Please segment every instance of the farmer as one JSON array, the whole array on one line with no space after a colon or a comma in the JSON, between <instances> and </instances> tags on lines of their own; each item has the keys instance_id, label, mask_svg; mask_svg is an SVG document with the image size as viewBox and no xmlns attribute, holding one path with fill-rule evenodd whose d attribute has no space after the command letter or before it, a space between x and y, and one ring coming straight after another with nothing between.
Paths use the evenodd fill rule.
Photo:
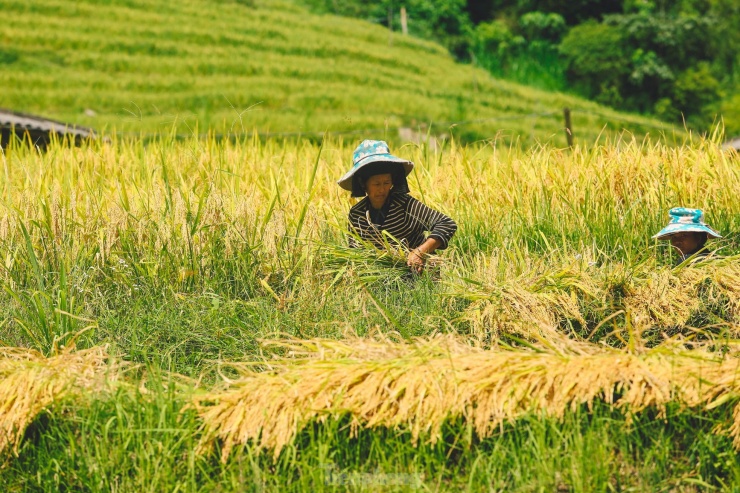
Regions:
<instances>
[{"instance_id":1,"label":"farmer","mask_svg":"<svg viewBox=\"0 0 740 493\"><path fill-rule=\"evenodd\" d=\"M709 238L721 238L721 235L708 226L703 219L703 213L701 209L695 209L678 207L670 209L669 214L671 218L669 224L652 237L656 239L666 239L670 241L672 247L676 249L682 262L691 257L702 259L708 254L704 246Z\"/></svg>"},{"instance_id":2,"label":"farmer","mask_svg":"<svg viewBox=\"0 0 740 493\"><path fill-rule=\"evenodd\" d=\"M365 140L353 152L353 167L337 182L342 188L351 192L353 197L365 197L349 210L350 247L360 247L357 238L370 242L382 250L388 241L381 232L386 232L399 241L408 252L407 265L417 273L423 269L427 256L438 250L446 248L457 228L456 224L451 218L425 205L410 195L406 177L414 166L412 162L392 155L385 141Z\"/></svg>"}]
</instances>

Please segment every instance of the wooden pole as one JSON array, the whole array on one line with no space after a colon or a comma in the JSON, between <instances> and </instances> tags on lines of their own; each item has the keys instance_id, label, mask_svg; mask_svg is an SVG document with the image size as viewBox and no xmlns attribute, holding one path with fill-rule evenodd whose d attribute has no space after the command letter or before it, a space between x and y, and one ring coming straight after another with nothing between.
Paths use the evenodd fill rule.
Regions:
<instances>
[{"instance_id":1,"label":"wooden pole","mask_svg":"<svg viewBox=\"0 0 740 493\"><path fill-rule=\"evenodd\" d=\"M404 36L408 34L407 23L407 13L405 7L406 6L402 6L400 12L402 32Z\"/></svg>"},{"instance_id":2,"label":"wooden pole","mask_svg":"<svg viewBox=\"0 0 740 493\"><path fill-rule=\"evenodd\" d=\"M564 113L565 126L565 130L568 147L573 148L573 134L571 120L571 115L569 107L565 107L563 111Z\"/></svg>"}]
</instances>

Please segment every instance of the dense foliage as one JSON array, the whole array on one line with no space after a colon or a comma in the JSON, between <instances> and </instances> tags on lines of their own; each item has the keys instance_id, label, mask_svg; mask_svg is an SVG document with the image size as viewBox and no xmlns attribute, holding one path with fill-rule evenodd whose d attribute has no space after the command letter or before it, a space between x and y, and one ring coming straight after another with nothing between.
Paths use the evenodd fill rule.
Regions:
<instances>
[{"instance_id":1,"label":"dense foliage","mask_svg":"<svg viewBox=\"0 0 740 493\"><path fill-rule=\"evenodd\" d=\"M705 132L722 117L729 133L740 133L740 98L734 94L739 89L740 71L740 5L732 0L687 0L682 2L618 0L582 0L574 2L561 2L546 0L507 0L434 2L389 0L367 4L355 1L303 0L322 10L377 21L398 30L398 10L403 5L409 11L409 33L442 41L459 59L472 60L498 76L548 89L575 93L620 109L654 115L670 122L685 123L691 128Z\"/></svg>"}]
</instances>

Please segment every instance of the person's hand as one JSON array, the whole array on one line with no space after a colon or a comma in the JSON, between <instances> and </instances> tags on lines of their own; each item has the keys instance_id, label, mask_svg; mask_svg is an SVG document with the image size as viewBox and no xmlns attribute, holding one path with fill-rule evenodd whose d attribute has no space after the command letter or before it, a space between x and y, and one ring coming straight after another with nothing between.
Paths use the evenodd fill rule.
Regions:
<instances>
[{"instance_id":1,"label":"person's hand","mask_svg":"<svg viewBox=\"0 0 740 493\"><path fill-rule=\"evenodd\" d=\"M417 273L421 273L424 267L425 257L425 253L418 248L417 248L410 251L407 258L407 264L413 272Z\"/></svg>"}]
</instances>

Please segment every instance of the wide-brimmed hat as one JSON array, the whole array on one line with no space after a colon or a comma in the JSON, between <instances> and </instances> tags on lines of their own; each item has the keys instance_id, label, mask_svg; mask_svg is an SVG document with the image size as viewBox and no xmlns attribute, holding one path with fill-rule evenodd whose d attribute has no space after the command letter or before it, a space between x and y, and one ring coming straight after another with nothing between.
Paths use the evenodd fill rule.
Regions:
<instances>
[{"instance_id":1,"label":"wide-brimmed hat","mask_svg":"<svg viewBox=\"0 0 740 493\"><path fill-rule=\"evenodd\" d=\"M392 173L394 188L408 192L408 186L406 178L413 168L413 162L392 155L386 142L374 140L364 140L355 150L353 154L353 166L337 183L344 189L352 192L352 197L360 197L365 195L361 180L375 174Z\"/></svg>"},{"instance_id":2,"label":"wide-brimmed hat","mask_svg":"<svg viewBox=\"0 0 740 493\"><path fill-rule=\"evenodd\" d=\"M669 214L671 218L670 223L651 238L663 239L673 234L685 232L704 232L711 238L720 238L721 235L708 226L703 219L704 214L702 210L689 208L678 207L670 209Z\"/></svg>"}]
</instances>

